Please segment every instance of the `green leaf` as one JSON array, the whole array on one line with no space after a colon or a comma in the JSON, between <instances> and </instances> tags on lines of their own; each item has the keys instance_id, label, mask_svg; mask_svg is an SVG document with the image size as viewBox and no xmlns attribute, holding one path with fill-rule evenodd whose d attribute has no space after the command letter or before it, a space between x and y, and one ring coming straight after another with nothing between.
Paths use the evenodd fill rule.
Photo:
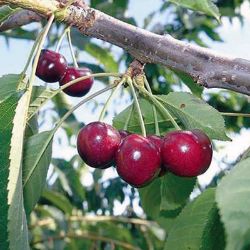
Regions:
<instances>
[{"instance_id":1,"label":"green leaf","mask_svg":"<svg viewBox=\"0 0 250 250\"><path fill-rule=\"evenodd\" d=\"M161 194L160 189L161 183L161 179L159 178L157 178L147 186L143 188L138 189L140 195L141 203L143 209L146 214L150 217L154 219L158 217L160 212Z\"/></svg>"},{"instance_id":2,"label":"green leaf","mask_svg":"<svg viewBox=\"0 0 250 250\"><path fill-rule=\"evenodd\" d=\"M202 12L206 14L215 17L219 22L220 20L220 15L219 10L212 0L169 0L169 1L181 6L185 8L189 8L193 10Z\"/></svg>"},{"instance_id":3,"label":"green leaf","mask_svg":"<svg viewBox=\"0 0 250 250\"><path fill-rule=\"evenodd\" d=\"M224 224L225 229L227 237L227 243L226 250L241 249L249 249L250 245L250 209L249 211L250 203L250 174L249 170L250 162L250 157L237 164L233 170L227 175L223 178L218 187L216 193L216 200L220 211L221 219Z\"/></svg>"},{"instance_id":4,"label":"green leaf","mask_svg":"<svg viewBox=\"0 0 250 250\"><path fill-rule=\"evenodd\" d=\"M188 93L182 92L173 92L166 95L162 95L158 96L162 101L170 112L180 120L186 129L193 129L195 128L203 130L211 139L225 140L229 140L225 133L225 127L223 118L219 112L215 109L202 100Z\"/></svg>"},{"instance_id":5,"label":"green leaf","mask_svg":"<svg viewBox=\"0 0 250 250\"><path fill-rule=\"evenodd\" d=\"M18 8L14 9L6 5L5 5L1 7L0 8L0 26L2 22L3 22L10 16L16 12L20 10L20 8Z\"/></svg>"},{"instance_id":6,"label":"green leaf","mask_svg":"<svg viewBox=\"0 0 250 250\"><path fill-rule=\"evenodd\" d=\"M28 112L28 120L32 118L44 104L48 101L55 95L55 91L53 91L47 88L40 86L34 86L32 92L32 97Z\"/></svg>"},{"instance_id":7,"label":"green leaf","mask_svg":"<svg viewBox=\"0 0 250 250\"><path fill-rule=\"evenodd\" d=\"M153 106L152 102L146 99L140 97L139 101L144 121L147 133L150 134L155 134L155 125L152 106ZM116 116L114 117L113 122L113 126L114 126L118 129L123 129L133 104L132 104ZM134 133L141 133L141 129L139 120L138 115L135 108L134 108L128 125L128 129L127 130ZM164 117L164 115L156 108L159 127L162 134L164 134L172 127L172 123Z\"/></svg>"},{"instance_id":8,"label":"green leaf","mask_svg":"<svg viewBox=\"0 0 250 250\"><path fill-rule=\"evenodd\" d=\"M195 250L209 250L224 249L224 236L221 223L220 223L215 201L215 189L208 189L192 202L187 205L176 219L174 224L169 232L167 240L165 246L165 250L169 249L188 250L186 249Z\"/></svg>"},{"instance_id":9,"label":"green leaf","mask_svg":"<svg viewBox=\"0 0 250 250\"><path fill-rule=\"evenodd\" d=\"M113 72L118 72L118 65L117 63L110 52L108 50L97 45L92 43L88 43L85 47L85 51L95 58L102 64L103 64L106 69L106 71Z\"/></svg>"},{"instance_id":10,"label":"green leaf","mask_svg":"<svg viewBox=\"0 0 250 250\"><path fill-rule=\"evenodd\" d=\"M59 209L63 211L63 212L67 214L71 214L72 212L73 207L72 206L68 199L63 195L60 193L58 193L47 189L43 191L42 196L44 198L47 200Z\"/></svg>"},{"instance_id":11,"label":"green leaf","mask_svg":"<svg viewBox=\"0 0 250 250\"><path fill-rule=\"evenodd\" d=\"M7 74L9 75L4 75L1 77L0 78L0 89L1 87L0 96L0 102L4 101L7 98L18 90L20 89L24 89L26 84L25 83L22 75L16 74Z\"/></svg>"},{"instance_id":12,"label":"green leaf","mask_svg":"<svg viewBox=\"0 0 250 250\"><path fill-rule=\"evenodd\" d=\"M25 127L25 113L27 109L28 101L28 97L27 92L23 94L23 92L16 92L11 95L2 102L0 104L0 139L1 143L0 152L0 158L1 168L0 172L1 176L0 189L1 210L0 217L1 230L0 239L0 249L29 249L28 242L28 235L27 224L23 204L21 162L22 156L23 140Z\"/></svg>"},{"instance_id":13,"label":"green leaf","mask_svg":"<svg viewBox=\"0 0 250 250\"><path fill-rule=\"evenodd\" d=\"M196 178L185 178L176 176L170 173L167 173L166 175L161 178L161 199L160 210L175 210L182 207L187 201L190 195L194 188L196 182Z\"/></svg>"},{"instance_id":14,"label":"green leaf","mask_svg":"<svg viewBox=\"0 0 250 250\"><path fill-rule=\"evenodd\" d=\"M34 135L30 137L26 140L24 148L23 169L24 196L24 203L26 214L29 215L39 199L41 195L46 182L46 178L48 169L51 159L52 150L52 146L51 131L46 131L41 133Z\"/></svg>"}]
</instances>

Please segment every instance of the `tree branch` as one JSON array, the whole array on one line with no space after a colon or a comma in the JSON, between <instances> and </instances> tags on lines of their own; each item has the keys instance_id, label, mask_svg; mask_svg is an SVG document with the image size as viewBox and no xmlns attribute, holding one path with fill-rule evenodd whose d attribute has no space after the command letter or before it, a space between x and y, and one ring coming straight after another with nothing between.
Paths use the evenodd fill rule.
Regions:
<instances>
[{"instance_id":1,"label":"tree branch","mask_svg":"<svg viewBox=\"0 0 250 250\"><path fill-rule=\"evenodd\" d=\"M189 75L199 84L208 88L223 88L250 95L250 61L242 59L225 56L216 53L211 50L177 40L169 35L162 36L133 26L120 21L97 10L85 6L81 7L77 6L70 6L66 9L62 9L57 1L53 0L0 0L0 4L13 4L19 7L30 10L48 17L53 11L57 20L63 21L70 25L77 27L83 34L103 40L118 46L124 49L137 59L143 63L150 63L161 64L174 70L183 72Z\"/></svg>"}]
</instances>

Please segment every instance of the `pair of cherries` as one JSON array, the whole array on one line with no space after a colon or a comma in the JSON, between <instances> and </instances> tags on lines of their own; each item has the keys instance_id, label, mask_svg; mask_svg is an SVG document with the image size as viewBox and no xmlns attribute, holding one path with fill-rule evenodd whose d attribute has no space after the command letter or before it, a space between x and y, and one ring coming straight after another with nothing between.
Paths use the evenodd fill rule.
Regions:
<instances>
[{"instance_id":1,"label":"pair of cherries","mask_svg":"<svg viewBox=\"0 0 250 250\"><path fill-rule=\"evenodd\" d=\"M200 130L182 131L174 131L166 134L164 138L153 135L146 137L136 134L131 134L125 131L119 131L109 125L102 122L92 122L80 130L77 140L77 146L78 152L82 159L91 167L105 169L115 164L118 173L121 178L134 187L142 187L148 184L156 177L167 171L171 172L178 176L189 177L197 176L205 172L208 168L211 162L212 156L212 147L211 142L207 135Z\"/></svg>"},{"instance_id":2,"label":"pair of cherries","mask_svg":"<svg viewBox=\"0 0 250 250\"><path fill-rule=\"evenodd\" d=\"M91 74L91 70L88 68L81 68L69 67L67 62L64 56L59 53L50 50L44 49L41 52L38 63L36 71L36 76L37 76L44 81L50 83L59 82L60 86L64 85L71 81L84 76L88 76ZM63 91L67 94L74 97L81 97L88 93L92 86L94 81L95 80L91 77L65 88Z\"/></svg>"}]
</instances>

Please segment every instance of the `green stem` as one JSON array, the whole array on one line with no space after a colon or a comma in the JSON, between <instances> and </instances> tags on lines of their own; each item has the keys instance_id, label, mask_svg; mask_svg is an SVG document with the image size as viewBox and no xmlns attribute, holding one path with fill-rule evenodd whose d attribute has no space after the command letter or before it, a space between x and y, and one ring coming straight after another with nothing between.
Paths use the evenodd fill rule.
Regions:
<instances>
[{"instance_id":1,"label":"green stem","mask_svg":"<svg viewBox=\"0 0 250 250\"><path fill-rule=\"evenodd\" d=\"M220 112L221 115L226 116L233 116L238 117L236 116L246 117L246 118L250 117L250 114L242 113L238 113L224 112Z\"/></svg>"},{"instance_id":2,"label":"green stem","mask_svg":"<svg viewBox=\"0 0 250 250\"><path fill-rule=\"evenodd\" d=\"M54 15L51 15L51 16L48 21L48 22L45 27L41 37L40 41L37 47L37 52L35 56L34 61L32 68L29 84L29 89L32 89L32 85L34 81L35 77L35 74L38 63L39 58L41 53L42 47L44 43L50 28L52 24L54 19Z\"/></svg>"},{"instance_id":3,"label":"green stem","mask_svg":"<svg viewBox=\"0 0 250 250\"><path fill-rule=\"evenodd\" d=\"M106 77L110 76L117 77L121 77L122 75L123 74L115 73L95 73L97 74L93 74L86 76L80 77L76 79L69 82L58 89L59 90L53 91L53 93L50 97L50 98L43 102L40 106L41 107L49 100L56 96L56 95L60 93L66 88L72 85L77 83L78 82L86 79L92 77ZM27 118L30 119L31 119L35 113L32 114L32 115Z\"/></svg>"},{"instance_id":4,"label":"green stem","mask_svg":"<svg viewBox=\"0 0 250 250\"><path fill-rule=\"evenodd\" d=\"M144 123L142 114L138 100L131 78L129 78L128 77L127 82L129 85L131 89L133 97L135 102L135 106L136 106L139 117L140 126L141 126L142 135L145 137L146 137L146 132L145 125Z\"/></svg>"},{"instance_id":5,"label":"green stem","mask_svg":"<svg viewBox=\"0 0 250 250\"><path fill-rule=\"evenodd\" d=\"M55 133L57 130L68 117L78 108L85 103L99 95L111 89L112 89L117 86L117 84L113 84L109 86L108 86L105 88L99 91L98 91L91 95L87 97L80 102L76 105L63 116L57 124L53 130L54 130Z\"/></svg>"},{"instance_id":6,"label":"green stem","mask_svg":"<svg viewBox=\"0 0 250 250\"><path fill-rule=\"evenodd\" d=\"M132 104L127 118L125 122L124 127L123 129L126 130L128 129L128 126L133 112L134 106L134 104Z\"/></svg>"},{"instance_id":7,"label":"green stem","mask_svg":"<svg viewBox=\"0 0 250 250\"><path fill-rule=\"evenodd\" d=\"M41 32L38 36L32 48L27 61L23 70L21 74L24 75L26 72L29 66L34 54L37 49L38 45L39 44L43 33Z\"/></svg>"},{"instance_id":8,"label":"green stem","mask_svg":"<svg viewBox=\"0 0 250 250\"><path fill-rule=\"evenodd\" d=\"M158 122L156 109L154 105L153 107L153 112L155 127L155 131L156 135L160 136L160 131ZM152 94L152 91L148 82L146 76L144 76L144 82L146 86L146 87L150 94Z\"/></svg>"},{"instance_id":9,"label":"green stem","mask_svg":"<svg viewBox=\"0 0 250 250\"><path fill-rule=\"evenodd\" d=\"M139 86L137 86L139 90L150 98L154 103L164 114L166 118L170 119L171 123L172 123L176 130L181 130L181 129L173 117L169 112L157 99L154 95L149 93L148 91L143 88L142 88Z\"/></svg>"},{"instance_id":10,"label":"green stem","mask_svg":"<svg viewBox=\"0 0 250 250\"><path fill-rule=\"evenodd\" d=\"M103 120L107 109L113 97L114 96L125 81L125 78L123 78L113 90L105 104L101 112L99 117L99 121L102 121Z\"/></svg>"},{"instance_id":11,"label":"green stem","mask_svg":"<svg viewBox=\"0 0 250 250\"><path fill-rule=\"evenodd\" d=\"M58 52L59 51L64 38L70 28L71 27L66 27L62 33L59 37L59 39L57 43L57 45L55 51Z\"/></svg>"},{"instance_id":12,"label":"green stem","mask_svg":"<svg viewBox=\"0 0 250 250\"><path fill-rule=\"evenodd\" d=\"M75 52L74 54L71 38L71 31L69 28L67 31L67 37L70 50L71 55L73 60L74 67L78 68L79 67L75 56Z\"/></svg>"}]
</instances>

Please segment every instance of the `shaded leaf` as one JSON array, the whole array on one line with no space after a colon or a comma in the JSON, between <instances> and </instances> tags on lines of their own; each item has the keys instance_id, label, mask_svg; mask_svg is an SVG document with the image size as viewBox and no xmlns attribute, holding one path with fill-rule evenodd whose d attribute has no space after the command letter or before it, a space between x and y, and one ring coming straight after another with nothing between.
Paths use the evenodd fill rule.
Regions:
<instances>
[{"instance_id":1,"label":"shaded leaf","mask_svg":"<svg viewBox=\"0 0 250 250\"><path fill-rule=\"evenodd\" d=\"M155 125L152 106L153 106L152 102L146 99L140 97L139 101L144 121L147 133L150 134L155 134ZM113 122L113 126L114 126L118 129L123 129L133 104L132 104L116 116L114 117ZM136 108L134 108L130 120L128 124L128 128L127 130L134 133L141 133L141 128L138 115L136 111ZM156 108L157 112L157 117L160 130L161 133L164 134L172 127L172 123L164 117L160 111Z\"/></svg>"},{"instance_id":2,"label":"shaded leaf","mask_svg":"<svg viewBox=\"0 0 250 250\"><path fill-rule=\"evenodd\" d=\"M24 89L25 85L25 83L23 79L23 76L19 74L7 74L9 75L4 75L1 77L0 78L0 89L1 87L0 96L0 102L1 102L17 91L19 89Z\"/></svg>"},{"instance_id":3,"label":"shaded leaf","mask_svg":"<svg viewBox=\"0 0 250 250\"><path fill-rule=\"evenodd\" d=\"M63 194L46 189L46 190L43 191L42 196L43 198L47 200L52 204L62 211L67 214L71 214L73 208L70 202L69 201Z\"/></svg>"},{"instance_id":4,"label":"shaded leaf","mask_svg":"<svg viewBox=\"0 0 250 250\"><path fill-rule=\"evenodd\" d=\"M44 87L40 86L34 86L32 92L32 100L29 106L28 115L28 120L35 115L42 106L55 95L55 91L53 91Z\"/></svg>"},{"instance_id":5,"label":"shaded leaf","mask_svg":"<svg viewBox=\"0 0 250 250\"><path fill-rule=\"evenodd\" d=\"M52 146L51 131L47 131L31 136L26 140L24 149L23 168L24 198L24 202L26 214L30 214L30 213L36 204L40 197L43 189L46 182L46 178L48 169L51 159L52 150Z\"/></svg>"},{"instance_id":6,"label":"shaded leaf","mask_svg":"<svg viewBox=\"0 0 250 250\"><path fill-rule=\"evenodd\" d=\"M195 128L203 130L211 139L225 140L229 140L225 133L225 127L223 118L219 112L215 109L202 100L188 93L182 92L173 92L166 95L162 95L158 96L169 110L175 116L180 120L186 129L193 129Z\"/></svg>"},{"instance_id":7,"label":"shaded leaf","mask_svg":"<svg viewBox=\"0 0 250 250\"><path fill-rule=\"evenodd\" d=\"M216 200L220 211L221 219L224 224L225 229L227 237L227 243L226 250L237 249L249 249L250 243L250 209L249 211L250 203L250 174L249 170L250 162L250 157L237 164L233 170L221 180L216 192Z\"/></svg>"},{"instance_id":8,"label":"shaded leaf","mask_svg":"<svg viewBox=\"0 0 250 250\"><path fill-rule=\"evenodd\" d=\"M224 249L224 237L221 224L219 220L218 213L215 202L215 189L208 189L185 207L177 218L169 233L164 249L172 249L185 250L190 249L194 250L207 249L213 250L220 249ZM213 230L217 228L218 232L216 235Z\"/></svg>"},{"instance_id":9,"label":"shaded leaf","mask_svg":"<svg viewBox=\"0 0 250 250\"><path fill-rule=\"evenodd\" d=\"M114 72L118 72L118 65L117 63L110 52L108 50L97 45L92 43L88 43L85 47L85 51L95 58L102 64L103 64L106 70L107 71Z\"/></svg>"},{"instance_id":10,"label":"shaded leaf","mask_svg":"<svg viewBox=\"0 0 250 250\"><path fill-rule=\"evenodd\" d=\"M190 195L194 188L196 182L196 178L185 178L176 176L170 173L167 173L166 175L161 178L161 199L160 210L175 210L183 206L187 201Z\"/></svg>"},{"instance_id":11,"label":"shaded leaf","mask_svg":"<svg viewBox=\"0 0 250 250\"><path fill-rule=\"evenodd\" d=\"M220 15L219 10L212 0L168 0L183 7L192 9L193 10L202 12L206 14L214 17L218 20L220 19Z\"/></svg>"}]
</instances>

